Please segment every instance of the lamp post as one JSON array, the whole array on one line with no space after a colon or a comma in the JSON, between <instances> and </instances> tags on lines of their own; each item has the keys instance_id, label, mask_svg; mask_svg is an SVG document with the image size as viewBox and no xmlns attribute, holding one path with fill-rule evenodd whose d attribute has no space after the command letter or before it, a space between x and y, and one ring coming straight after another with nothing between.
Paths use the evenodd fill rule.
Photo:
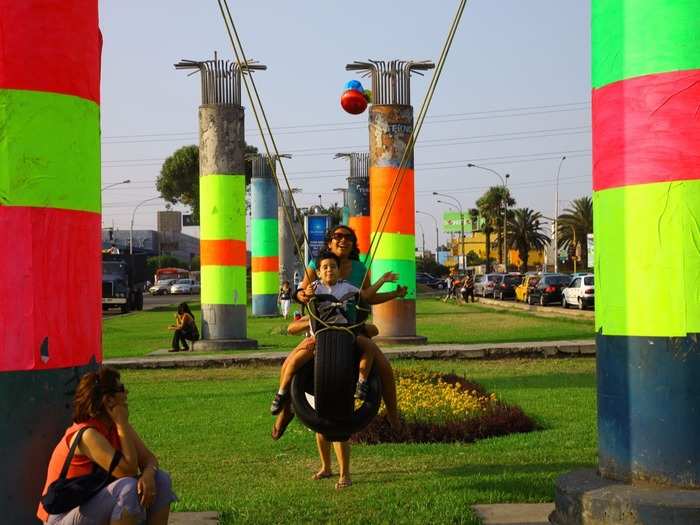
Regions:
<instances>
[{"instance_id":1,"label":"lamp post","mask_svg":"<svg viewBox=\"0 0 700 525\"><path fill-rule=\"evenodd\" d=\"M432 218L435 224L436 240L436 261L437 261L439 246L439 231L438 222L436 218L431 214L422 211L416 210L416 213L419 214L426 215Z\"/></svg>"},{"instance_id":2,"label":"lamp post","mask_svg":"<svg viewBox=\"0 0 700 525\"><path fill-rule=\"evenodd\" d=\"M135 214L139 207L147 202L162 199L159 195L158 197L149 198L142 201L137 204L133 211L130 224L129 247L129 255L133 254L133 230Z\"/></svg>"},{"instance_id":3,"label":"lamp post","mask_svg":"<svg viewBox=\"0 0 700 525\"><path fill-rule=\"evenodd\" d=\"M558 271L558 225L559 203L559 192L558 194L559 177L561 169L563 162L566 158L566 156L562 156L559 164L556 176L555 183L555 203L554 226L554 272L557 273Z\"/></svg>"},{"instance_id":4,"label":"lamp post","mask_svg":"<svg viewBox=\"0 0 700 525\"><path fill-rule=\"evenodd\" d=\"M462 266L462 270L466 270L465 258L464 251L464 216L463 209L460 202L455 198L449 195L436 192L431 192L435 196L439 196L450 199L456 203L460 213L460 225L461 229L460 236L460 246L459 253L461 256Z\"/></svg>"},{"instance_id":5,"label":"lamp post","mask_svg":"<svg viewBox=\"0 0 700 525\"><path fill-rule=\"evenodd\" d=\"M125 179L127 180L119 181L121 182L112 183L102 187L101 190L102 191L114 187L118 185L127 184L131 183L131 180L129 179Z\"/></svg>"},{"instance_id":6,"label":"lamp post","mask_svg":"<svg viewBox=\"0 0 700 525\"><path fill-rule=\"evenodd\" d=\"M508 268L508 260L507 237L507 221L508 201L506 193L507 187L507 182L510 174L506 173L505 177L495 170L484 166L468 163L467 167L473 167L488 171L498 176L504 189L504 200L503 204L504 210L503 220L502 253L502 258L507 274Z\"/></svg>"},{"instance_id":7,"label":"lamp post","mask_svg":"<svg viewBox=\"0 0 700 525\"><path fill-rule=\"evenodd\" d=\"M424 230L421 224L418 224L419 229L420 227L422 242L422 247L421 260L424 260L425 256L425 237Z\"/></svg>"}]
</instances>

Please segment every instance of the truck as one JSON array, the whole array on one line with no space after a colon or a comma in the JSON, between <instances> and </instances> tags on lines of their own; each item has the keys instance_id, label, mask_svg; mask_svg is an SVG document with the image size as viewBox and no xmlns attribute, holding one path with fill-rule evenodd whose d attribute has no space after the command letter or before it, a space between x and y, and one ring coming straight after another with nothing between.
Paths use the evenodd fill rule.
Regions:
<instances>
[{"instance_id":1,"label":"truck","mask_svg":"<svg viewBox=\"0 0 700 525\"><path fill-rule=\"evenodd\" d=\"M106 310L113 307L120 307L122 314L130 311L143 309L143 292L147 274L146 254L116 254L102 253L102 309Z\"/></svg>"}]
</instances>

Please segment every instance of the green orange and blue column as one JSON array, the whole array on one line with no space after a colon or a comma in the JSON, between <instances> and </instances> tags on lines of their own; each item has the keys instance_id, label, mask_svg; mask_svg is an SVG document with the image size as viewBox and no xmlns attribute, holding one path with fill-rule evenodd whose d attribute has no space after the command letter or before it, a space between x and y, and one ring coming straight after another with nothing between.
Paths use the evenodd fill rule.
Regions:
<instances>
[{"instance_id":1,"label":"green orange and blue column","mask_svg":"<svg viewBox=\"0 0 700 525\"><path fill-rule=\"evenodd\" d=\"M272 316L278 314L277 299L280 287L279 276L279 251L278 190L271 164L277 161L269 159L266 155L258 155L252 159L251 198L251 264L252 314L258 316Z\"/></svg>"},{"instance_id":2,"label":"green orange and blue column","mask_svg":"<svg viewBox=\"0 0 700 525\"><path fill-rule=\"evenodd\" d=\"M100 75L101 40L96 0L74 0L67 2L0 0L0 255L3 276L0 280L0 295L4 305L0 327L0 411L6 420L0 431L0 446L5 462L0 477L0 505L5 523L32 523L51 450L70 421L70 397L80 375L102 361L101 324Z\"/></svg>"},{"instance_id":3,"label":"green orange and blue column","mask_svg":"<svg viewBox=\"0 0 700 525\"><path fill-rule=\"evenodd\" d=\"M407 155L405 167L400 169L402 158L413 128L413 108L409 105L395 104L374 105L369 108L369 175L371 228L374 257L371 263L372 276L375 280L388 271L399 274L398 283L385 283L380 292L394 291L398 285L408 287L406 297L373 306L373 321L379 329L379 336L386 340L421 341L426 339L416 335L416 291L414 173L413 154Z\"/></svg>"},{"instance_id":4,"label":"green orange and blue column","mask_svg":"<svg viewBox=\"0 0 700 525\"><path fill-rule=\"evenodd\" d=\"M642 480L680 487L700 488L700 229L700 0L593 0L592 7L593 198L594 202L599 460L599 471L604 477L629 481Z\"/></svg>"}]
</instances>

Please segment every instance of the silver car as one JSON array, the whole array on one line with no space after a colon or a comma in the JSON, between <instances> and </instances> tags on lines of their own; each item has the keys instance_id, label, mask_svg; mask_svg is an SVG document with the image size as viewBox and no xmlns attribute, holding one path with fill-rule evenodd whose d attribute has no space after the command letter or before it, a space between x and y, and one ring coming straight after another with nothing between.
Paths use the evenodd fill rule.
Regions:
<instances>
[{"instance_id":1,"label":"silver car","mask_svg":"<svg viewBox=\"0 0 700 525\"><path fill-rule=\"evenodd\" d=\"M165 295L170 293L171 286L177 281L174 279L168 280L158 281L152 286L148 290L150 294L154 296L157 295Z\"/></svg>"},{"instance_id":2,"label":"silver car","mask_svg":"<svg viewBox=\"0 0 700 525\"><path fill-rule=\"evenodd\" d=\"M505 274L499 273L490 273L488 274L476 275L474 279L474 294L483 297L493 296L496 285L501 282Z\"/></svg>"}]
</instances>

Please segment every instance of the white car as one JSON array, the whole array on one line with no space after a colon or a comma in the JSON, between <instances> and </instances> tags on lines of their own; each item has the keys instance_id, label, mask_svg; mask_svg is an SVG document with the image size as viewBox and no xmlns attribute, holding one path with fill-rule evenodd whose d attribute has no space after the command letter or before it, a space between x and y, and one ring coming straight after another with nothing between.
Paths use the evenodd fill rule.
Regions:
<instances>
[{"instance_id":1,"label":"white car","mask_svg":"<svg viewBox=\"0 0 700 525\"><path fill-rule=\"evenodd\" d=\"M169 280L165 280L157 282L152 286L148 290L151 295L162 295L169 294L171 286L177 281L174 279Z\"/></svg>"},{"instance_id":2,"label":"white car","mask_svg":"<svg viewBox=\"0 0 700 525\"><path fill-rule=\"evenodd\" d=\"M181 294L195 294L200 293L200 284L192 279L178 279L170 288L170 293L174 295Z\"/></svg>"},{"instance_id":3,"label":"white car","mask_svg":"<svg viewBox=\"0 0 700 525\"><path fill-rule=\"evenodd\" d=\"M577 306L580 310L594 306L594 274L588 274L586 275L574 277L568 287L562 290L562 307L567 308L571 305Z\"/></svg>"}]
</instances>

